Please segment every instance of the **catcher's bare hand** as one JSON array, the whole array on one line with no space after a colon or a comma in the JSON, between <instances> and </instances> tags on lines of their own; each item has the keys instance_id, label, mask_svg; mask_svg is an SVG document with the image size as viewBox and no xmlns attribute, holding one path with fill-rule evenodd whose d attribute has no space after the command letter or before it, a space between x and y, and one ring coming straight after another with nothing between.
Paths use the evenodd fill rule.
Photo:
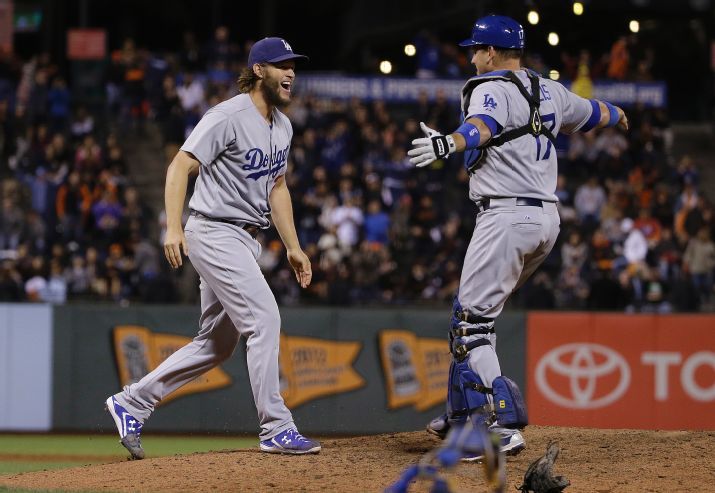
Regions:
<instances>
[{"instance_id":1,"label":"catcher's bare hand","mask_svg":"<svg viewBox=\"0 0 715 493\"><path fill-rule=\"evenodd\" d=\"M621 130L627 131L629 127L628 121L627 117L625 113L620 107L616 107L617 111L619 115L619 119L617 125L617 127L623 129Z\"/></svg>"},{"instance_id":2,"label":"catcher's bare hand","mask_svg":"<svg viewBox=\"0 0 715 493\"><path fill-rule=\"evenodd\" d=\"M312 278L312 272L311 263L307 255L300 249L293 250L287 250L287 256L288 260L292 267L295 273L297 281L303 289L310 285Z\"/></svg>"},{"instance_id":3,"label":"catcher's bare hand","mask_svg":"<svg viewBox=\"0 0 715 493\"><path fill-rule=\"evenodd\" d=\"M167 229L167 231L164 243L164 253L171 267L175 269L181 266L183 262L181 252L188 257L188 247L183 229L179 228L177 229Z\"/></svg>"}]
</instances>

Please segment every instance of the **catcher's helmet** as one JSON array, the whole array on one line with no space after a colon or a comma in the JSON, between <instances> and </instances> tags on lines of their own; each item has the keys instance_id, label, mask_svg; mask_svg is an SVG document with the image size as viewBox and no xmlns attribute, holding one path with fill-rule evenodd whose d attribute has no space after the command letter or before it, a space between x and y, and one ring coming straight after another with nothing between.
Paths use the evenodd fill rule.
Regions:
<instances>
[{"instance_id":1,"label":"catcher's helmet","mask_svg":"<svg viewBox=\"0 0 715 493\"><path fill-rule=\"evenodd\" d=\"M524 49L524 28L516 21L509 17L497 15L490 15L481 18L476 21L472 30L471 38L465 40L459 43L460 46L486 45L510 49Z\"/></svg>"}]
</instances>

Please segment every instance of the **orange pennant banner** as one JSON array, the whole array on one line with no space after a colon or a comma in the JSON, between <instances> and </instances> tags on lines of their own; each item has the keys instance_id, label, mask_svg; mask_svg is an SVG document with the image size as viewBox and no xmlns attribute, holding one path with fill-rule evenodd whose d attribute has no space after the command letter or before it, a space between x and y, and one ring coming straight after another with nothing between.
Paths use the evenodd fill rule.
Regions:
<instances>
[{"instance_id":1,"label":"orange pennant banner","mask_svg":"<svg viewBox=\"0 0 715 493\"><path fill-rule=\"evenodd\" d=\"M146 327L133 325L124 325L114 327L113 334L115 353L121 385L125 386L136 382L155 368L175 352L190 342L191 338L172 334L154 333ZM219 367L216 367L198 377L164 398L162 404L182 396L226 387L232 383L231 377Z\"/></svg>"},{"instance_id":2,"label":"orange pennant banner","mask_svg":"<svg viewBox=\"0 0 715 493\"><path fill-rule=\"evenodd\" d=\"M388 408L394 409L412 404L419 411L424 411L446 400L447 383L451 358L446 342L442 339L422 338L407 330L382 330L379 335L381 361L386 380L387 402Z\"/></svg>"},{"instance_id":3,"label":"orange pennant banner","mask_svg":"<svg viewBox=\"0 0 715 493\"><path fill-rule=\"evenodd\" d=\"M332 341L313 338L281 335L279 363L280 361L281 392L288 407L293 408L316 398L351 391L365 386L366 380L354 370L353 365L362 347L361 342Z\"/></svg>"}]
</instances>

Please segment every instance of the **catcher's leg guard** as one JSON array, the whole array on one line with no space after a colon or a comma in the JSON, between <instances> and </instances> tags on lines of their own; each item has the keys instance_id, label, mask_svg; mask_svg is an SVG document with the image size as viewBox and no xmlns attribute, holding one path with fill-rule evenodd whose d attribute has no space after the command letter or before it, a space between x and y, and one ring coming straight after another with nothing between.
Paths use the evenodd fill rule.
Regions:
<instances>
[{"instance_id":1,"label":"catcher's leg guard","mask_svg":"<svg viewBox=\"0 0 715 493\"><path fill-rule=\"evenodd\" d=\"M504 376L499 376L492 383L491 393L493 394L494 410L499 425L506 428L517 429L521 429L528 425L528 417L524 400L517 384L510 379Z\"/></svg>"},{"instance_id":2,"label":"catcher's leg guard","mask_svg":"<svg viewBox=\"0 0 715 493\"><path fill-rule=\"evenodd\" d=\"M478 415L487 415L491 414L490 405L486 394L488 389L483 385L481 380L477 374L470 368L467 360L459 362L453 360L450 369L448 401L449 419L450 423L463 423L469 416Z\"/></svg>"}]
</instances>

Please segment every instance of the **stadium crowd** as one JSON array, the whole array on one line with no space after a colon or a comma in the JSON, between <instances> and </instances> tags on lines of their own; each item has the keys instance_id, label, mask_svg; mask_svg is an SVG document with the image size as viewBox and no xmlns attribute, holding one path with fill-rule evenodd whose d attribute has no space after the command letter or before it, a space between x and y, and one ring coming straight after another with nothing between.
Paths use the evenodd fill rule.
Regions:
<instances>
[{"instance_id":1,"label":"stadium crowd","mask_svg":"<svg viewBox=\"0 0 715 493\"><path fill-rule=\"evenodd\" d=\"M161 254L161 234L152 234L163 215L143 204L128 168L119 135L145 125L159 126L168 153L177 149L206 109L236 93L235 77L248 47L231 43L228 28L218 28L212 41L203 47L188 33L181 53L164 55L139 50L129 39L113 54L106 80L106 108L98 112L77 103L56 65L41 55L23 63L7 58L0 61L0 166L2 213L0 224L0 301L63 301L67 300L180 301L174 279ZM458 127L458 109L442 97L429 102L426 95L415 105L390 105L385 102L337 101L301 94L287 110L295 131L287 173L300 240L313 263L313 283L306 292L298 288L275 229L260 233L264 247L259 262L280 303L359 304L449 302L458 287L462 259L472 233L476 209L467 196L469 177L457 156L418 171L407 162L406 153L422 122L445 131ZM522 308L592 309L666 312L712 309L715 252L712 204L701 194L697 164L687 155L672 155L673 136L665 110L634 107L627 110L632 129L627 134L611 129L559 138L559 189L562 230L559 242L546 262L509 303ZM563 64L588 89L588 71L597 66L587 53ZM637 58L622 73L647 69Z\"/></svg>"}]
</instances>

